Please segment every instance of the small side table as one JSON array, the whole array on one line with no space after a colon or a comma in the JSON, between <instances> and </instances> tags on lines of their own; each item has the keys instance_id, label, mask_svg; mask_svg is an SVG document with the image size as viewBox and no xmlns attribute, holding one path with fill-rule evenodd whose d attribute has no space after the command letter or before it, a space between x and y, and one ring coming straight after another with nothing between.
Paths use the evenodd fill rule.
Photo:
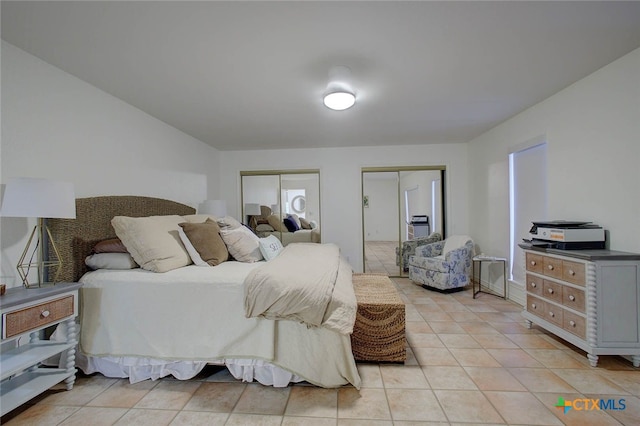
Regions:
<instances>
[{"instance_id":1,"label":"small side table","mask_svg":"<svg viewBox=\"0 0 640 426\"><path fill-rule=\"evenodd\" d=\"M505 258L483 255L473 256L472 263L472 274L471 276L473 295L474 300L477 294L481 292L489 294L507 299L507 291L506 268L507 259ZM487 263L492 264L501 262L503 265L503 294L501 295L490 290L482 290L482 267L483 263ZM478 266L478 278L476 282L476 276L475 271L477 262ZM489 268L489 281L491 281L491 271ZM477 291L476 288L476 284L477 282Z\"/></svg>"}]
</instances>

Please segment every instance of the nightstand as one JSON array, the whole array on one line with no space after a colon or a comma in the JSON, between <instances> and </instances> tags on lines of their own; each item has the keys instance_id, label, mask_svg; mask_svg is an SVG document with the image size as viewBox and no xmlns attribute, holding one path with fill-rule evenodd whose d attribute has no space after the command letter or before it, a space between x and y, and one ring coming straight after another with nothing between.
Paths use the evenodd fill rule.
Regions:
<instances>
[{"instance_id":1,"label":"nightstand","mask_svg":"<svg viewBox=\"0 0 640 426\"><path fill-rule=\"evenodd\" d=\"M72 389L75 379L76 324L75 319L78 313L78 290L82 284L78 283L59 283L54 286L26 289L22 287L8 289L4 295L0 297L0 313L2 317L0 363L0 393L2 401L0 412L4 415L60 382L65 381L67 390ZM40 330L62 323L66 325L66 341L39 340ZM65 368L45 368L40 365L44 360L59 354L66 356ZM18 339L27 335L30 341L17 346Z\"/></svg>"}]
</instances>

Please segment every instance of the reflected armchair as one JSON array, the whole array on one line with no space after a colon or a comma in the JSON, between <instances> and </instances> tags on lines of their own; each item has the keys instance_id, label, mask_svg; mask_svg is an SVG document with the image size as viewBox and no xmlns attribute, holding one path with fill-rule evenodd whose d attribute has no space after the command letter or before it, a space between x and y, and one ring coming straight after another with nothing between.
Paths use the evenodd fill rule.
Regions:
<instances>
[{"instance_id":1,"label":"reflected armchair","mask_svg":"<svg viewBox=\"0 0 640 426\"><path fill-rule=\"evenodd\" d=\"M418 247L415 254L409 258L409 279L426 287L430 287L442 290L447 290L464 287L469 284L474 248L474 241L468 236L459 235L450 237L443 241Z\"/></svg>"},{"instance_id":2,"label":"reflected armchair","mask_svg":"<svg viewBox=\"0 0 640 426\"><path fill-rule=\"evenodd\" d=\"M395 250L396 252L396 265L400 267L400 262L402 259L403 271L407 272L409 268L409 261L410 257L414 255L417 247L437 242L442 240L442 237L439 233L435 232L428 236L420 237L416 238L412 240L404 241L402 244L401 251L397 246Z\"/></svg>"}]
</instances>

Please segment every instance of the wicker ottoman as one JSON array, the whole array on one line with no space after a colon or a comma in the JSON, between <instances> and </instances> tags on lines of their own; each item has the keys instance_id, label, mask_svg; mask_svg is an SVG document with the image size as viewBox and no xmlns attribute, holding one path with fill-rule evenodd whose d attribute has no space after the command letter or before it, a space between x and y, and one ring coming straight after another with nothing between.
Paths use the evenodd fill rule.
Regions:
<instances>
[{"instance_id":1,"label":"wicker ottoman","mask_svg":"<svg viewBox=\"0 0 640 426\"><path fill-rule=\"evenodd\" d=\"M398 294L393 284L386 275L378 274L353 274L353 284L357 302L357 313L353 333L351 337L352 351L356 360L361 361L394 362L404 362L406 358L405 313L405 306Z\"/></svg>"}]
</instances>

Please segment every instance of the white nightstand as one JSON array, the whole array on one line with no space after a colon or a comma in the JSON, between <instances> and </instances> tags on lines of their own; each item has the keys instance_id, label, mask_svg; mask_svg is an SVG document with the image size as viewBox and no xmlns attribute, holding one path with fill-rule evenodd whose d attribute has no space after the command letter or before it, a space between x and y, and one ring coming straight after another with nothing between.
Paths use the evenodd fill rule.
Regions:
<instances>
[{"instance_id":1,"label":"white nightstand","mask_svg":"<svg viewBox=\"0 0 640 426\"><path fill-rule=\"evenodd\" d=\"M0 363L0 394L2 401L0 410L2 416L58 383L65 381L67 390L72 389L75 379L76 317L78 313L78 291L81 283L59 283L54 286L26 289L22 287L8 289L5 295L0 296L0 313L2 317ZM39 340L39 330L65 322L67 333L65 341ZM65 368L44 368L40 365L44 360L59 354L66 354ZM29 342L16 347L17 340L24 336L29 336Z\"/></svg>"}]
</instances>

